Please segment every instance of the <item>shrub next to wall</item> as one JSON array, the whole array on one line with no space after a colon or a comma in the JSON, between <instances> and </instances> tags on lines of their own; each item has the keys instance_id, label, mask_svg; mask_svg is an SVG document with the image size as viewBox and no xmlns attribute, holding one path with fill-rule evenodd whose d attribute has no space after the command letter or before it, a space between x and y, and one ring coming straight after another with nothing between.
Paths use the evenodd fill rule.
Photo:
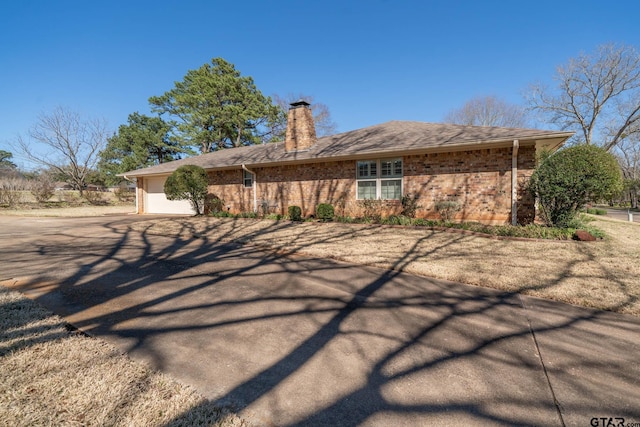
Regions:
<instances>
[{"instance_id":1,"label":"shrub next to wall","mask_svg":"<svg viewBox=\"0 0 640 427\"><path fill-rule=\"evenodd\" d=\"M538 198L539 202L541 217L547 224L562 228L568 227L575 217L580 209L588 203L608 198L622 190L622 178L620 168L614 156L603 149L592 145L576 145L553 154L545 153L539 166L534 173L528 185L529 191Z\"/></svg>"},{"instance_id":2,"label":"shrub next to wall","mask_svg":"<svg viewBox=\"0 0 640 427\"><path fill-rule=\"evenodd\" d=\"M333 205L325 203L322 203L318 205L316 212L317 218L323 221L328 221L333 219L334 215L334 209Z\"/></svg>"},{"instance_id":3,"label":"shrub next to wall","mask_svg":"<svg viewBox=\"0 0 640 427\"><path fill-rule=\"evenodd\" d=\"M457 197L465 208L455 216L457 220L464 220L497 223L509 222L511 218L511 185L512 149L508 147L445 153L416 154L403 157L403 192L412 199L400 200L386 200L370 203L372 210L366 210L366 203L356 197L357 188L355 176L356 162L351 160L253 168L260 178L256 184L258 198L270 200L278 204L277 213L286 215L288 206L301 206L303 217L315 215L319 203L329 203L334 205L336 215L349 217L402 215L428 219L439 219L434 204L444 197ZM242 169L231 170L209 171L209 191L225 200L225 207L233 214L252 211L254 207L253 187L244 187ZM523 186L533 171L536 161L534 144L526 145L521 141L518 157L518 182ZM527 218L533 218L534 199L523 189L518 187L518 222L525 223Z\"/></svg>"},{"instance_id":4,"label":"shrub next to wall","mask_svg":"<svg viewBox=\"0 0 640 427\"><path fill-rule=\"evenodd\" d=\"M302 219L302 212L300 207L298 206L289 206L288 209L288 214L291 221L301 221Z\"/></svg>"}]
</instances>

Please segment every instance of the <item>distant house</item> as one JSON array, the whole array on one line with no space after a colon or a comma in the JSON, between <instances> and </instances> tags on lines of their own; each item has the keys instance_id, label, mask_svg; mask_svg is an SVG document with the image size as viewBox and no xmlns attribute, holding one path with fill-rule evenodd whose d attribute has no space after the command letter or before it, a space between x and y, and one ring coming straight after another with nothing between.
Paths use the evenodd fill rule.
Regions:
<instances>
[{"instance_id":1,"label":"distant house","mask_svg":"<svg viewBox=\"0 0 640 427\"><path fill-rule=\"evenodd\" d=\"M59 181L54 183L54 190L57 191L66 191L71 190L74 188L69 184L65 182Z\"/></svg>"},{"instance_id":2,"label":"distant house","mask_svg":"<svg viewBox=\"0 0 640 427\"><path fill-rule=\"evenodd\" d=\"M110 186L105 189L110 192L123 191L129 191L133 192L136 188L136 184L133 182L128 181L124 181L119 184L120 185L114 186Z\"/></svg>"},{"instance_id":3,"label":"distant house","mask_svg":"<svg viewBox=\"0 0 640 427\"><path fill-rule=\"evenodd\" d=\"M234 213L258 210L263 204L284 215L290 205L300 206L304 216L313 215L319 203L333 203L337 215L358 216L363 213L365 199L381 199L380 207L386 215L400 212L402 195L417 195L419 202L418 217L437 218L436 203L443 200L457 201L461 207L456 219L489 223L530 222L535 216L534 201L523 188L535 168L537 154L543 149L556 150L573 134L568 132L395 121L317 139L309 103L298 101L289 110L285 142L226 149L128 172L122 175L137 182L137 213L193 213L188 202L167 200L163 192L164 180L179 166L189 164L199 165L208 171L209 193L223 200L226 209Z\"/></svg>"}]
</instances>

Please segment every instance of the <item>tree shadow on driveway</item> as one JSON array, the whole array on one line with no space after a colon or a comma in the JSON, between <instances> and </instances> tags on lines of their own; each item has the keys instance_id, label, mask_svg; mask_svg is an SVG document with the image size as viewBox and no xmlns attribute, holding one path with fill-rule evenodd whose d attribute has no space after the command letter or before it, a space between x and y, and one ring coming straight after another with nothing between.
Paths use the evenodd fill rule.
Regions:
<instances>
[{"instance_id":1,"label":"tree shadow on driveway","mask_svg":"<svg viewBox=\"0 0 640 427\"><path fill-rule=\"evenodd\" d=\"M355 266L324 259L314 259L292 252L268 251L206 238L180 238L133 232L115 220L100 227L68 229L54 237L32 238L28 245L2 246L2 269L29 264L30 278L18 282L19 288L87 332L108 339L130 353L190 384L220 405L234 407L254 423L279 425L502 424L542 425L587 424L591 417L606 415L640 420L640 413L633 402L640 401L637 358L640 323L635 318L572 307L498 291L409 275L399 271L417 256L462 256L456 242L467 237L452 235L450 241L426 254L410 248L391 270ZM325 236L349 244L350 231L341 236ZM248 222L239 222L235 228L247 226Z\"/></svg>"}]
</instances>

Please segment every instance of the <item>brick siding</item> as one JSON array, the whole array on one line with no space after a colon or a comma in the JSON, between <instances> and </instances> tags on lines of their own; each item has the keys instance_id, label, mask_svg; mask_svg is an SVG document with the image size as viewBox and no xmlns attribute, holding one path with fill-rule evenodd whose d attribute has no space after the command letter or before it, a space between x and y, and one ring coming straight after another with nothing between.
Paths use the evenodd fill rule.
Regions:
<instances>
[{"instance_id":1,"label":"brick siding","mask_svg":"<svg viewBox=\"0 0 640 427\"><path fill-rule=\"evenodd\" d=\"M437 219L435 204L441 200L456 200L463 207L454 219L479 221L489 223L506 223L511 221L511 165L512 147L403 156L403 194L419 194L418 217ZM264 168L250 168L257 173L257 193L258 209L264 199L274 213L286 214L289 206L296 205L301 207L303 216L312 216L318 203L333 203L337 216L361 216L363 212L362 204L356 200L356 160L350 160ZM243 187L243 170L209 171L209 193L223 199L225 208L234 213L253 211L253 189ZM522 145L518 154L518 222L529 222L533 220L534 211L533 200L526 192L525 185L535 166L535 146ZM384 216L401 213L400 201L385 201L381 203Z\"/></svg>"}]
</instances>

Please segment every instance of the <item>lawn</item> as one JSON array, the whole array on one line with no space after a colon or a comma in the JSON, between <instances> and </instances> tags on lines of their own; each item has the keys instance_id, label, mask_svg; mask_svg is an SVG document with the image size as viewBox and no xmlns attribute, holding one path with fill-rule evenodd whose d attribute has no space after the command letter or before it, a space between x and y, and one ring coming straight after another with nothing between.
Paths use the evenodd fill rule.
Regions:
<instances>
[{"instance_id":1,"label":"lawn","mask_svg":"<svg viewBox=\"0 0 640 427\"><path fill-rule=\"evenodd\" d=\"M215 407L191 388L128 358L106 343L74 331L61 319L19 293L0 287L0 392L0 426L48 426L52 425L81 426L244 426L245 422L233 414Z\"/></svg>"},{"instance_id":2,"label":"lawn","mask_svg":"<svg viewBox=\"0 0 640 427\"><path fill-rule=\"evenodd\" d=\"M301 254L406 271L411 273L526 294L591 307L640 316L640 225L598 217L592 224L604 231L608 238L594 242L506 239L489 238L468 232L432 230L422 227L398 227L334 223L321 223L201 217L143 220L130 226L140 232L255 245L293 255ZM220 425L239 426L247 424L235 415L215 407L192 389L128 358L103 341L75 332L61 319L19 294L0 287L0 425L146 425L155 426Z\"/></svg>"},{"instance_id":3,"label":"lawn","mask_svg":"<svg viewBox=\"0 0 640 427\"><path fill-rule=\"evenodd\" d=\"M592 225L604 231L608 237L595 242L506 239L488 238L477 234L454 231L431 230L421 227L397 227L334 223L294 223L287 221L199 217L148 220L133 224L133 228L142 232L250 244L294 254L301 253L308 255L399 270L421 275L530 295L578 305L640 316L640 224L631 223L593 216Z\"/></svg>"}]
</instances>

